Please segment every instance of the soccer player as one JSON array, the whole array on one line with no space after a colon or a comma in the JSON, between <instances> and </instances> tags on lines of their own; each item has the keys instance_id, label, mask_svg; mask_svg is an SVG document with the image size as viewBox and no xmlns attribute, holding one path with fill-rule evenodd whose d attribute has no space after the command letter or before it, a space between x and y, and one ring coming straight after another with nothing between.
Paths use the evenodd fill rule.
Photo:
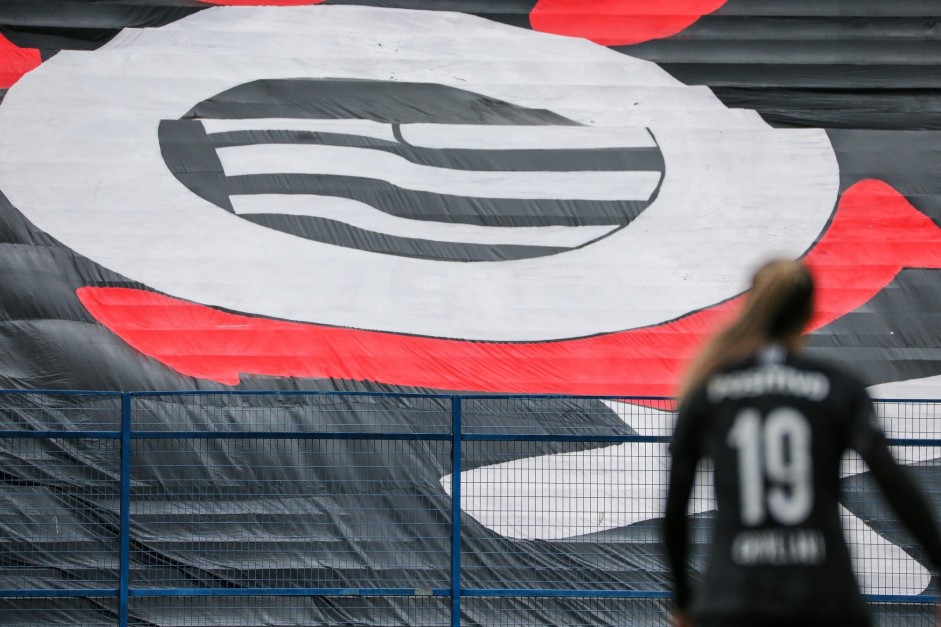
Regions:
<instances>
[{"instance_id":1,"label":"soccer player","mask_svg":"<svg viewBox=\"0 0 941 627\"><path fill-rule=\"evenodd\" d=\"M836 366L801 355L799 338L813 311L813 279L804 265L797 261L775 260L758 269L739 317L711 339L691 365L681 393L679 413L671 447L672 462L664 526L665 541L675 584L674 624L679 627L868 626L871 620L853 572L838 513L841 456L849 448L859 453L902 522L922 545L937 576L941 561L941 538L928 504L907 473L892 457L863 383ZM718 512L702 585L693 592L687 572L688 536L686 513L697 465L702 458L712 459Z\"/></svg>"}]
</instances>

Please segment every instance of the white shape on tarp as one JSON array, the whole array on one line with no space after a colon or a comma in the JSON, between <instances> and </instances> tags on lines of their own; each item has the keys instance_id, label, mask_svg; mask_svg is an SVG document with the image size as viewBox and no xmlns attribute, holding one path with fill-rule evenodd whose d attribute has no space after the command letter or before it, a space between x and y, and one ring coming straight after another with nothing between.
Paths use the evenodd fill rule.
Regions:
<instances>
[{"instance_id":1,"label":"white shape on tarp","mask_svg":"<svg viewBox=\"0 0 941 627\"><path fill-rule=\"evenodd\" d=\"M670 458L665 443L628 443L582 451L531 457L461 472L461 510L494 532L511 538L553 540L573 538L659 518L663 515ZM930 573L925 567L841 505L841 522L863 593L915 595L922 593L930 583ZM916 438L937 437L937 426L941 417L941 403L897 403L876 404L888 438ZM627 402L603 401L641 436L670 436L676 416L672 413ZM941 401L940 377L881 385L869 389L872 396L898 399L904 397ZM715 501L707 473L699 471L688 511L691 515L715 509ZM941 449L934 447L891 447L900 463L915 463L941 457ZM848 453L843 462L840 475L845 478L868 471L856 453ZM450 474L441 479L442 488L450 495L451 479Z\"/></svg>"},{"instance_id":2,"label":"white shape on tarp","mask_svg":"<svg viewBox=\"0 0 941 627\"><path fill-rule=\"evenodd\" d=\"M96 51L62 51L22 78L6 95L0 113L0 189L31 222L76 252L133 281L174 297L232 311L303 322L467 340L540 341L581 337L659 323L711 305L743 291L745 272L771 255L799 256L812 245L834 210L839 180L837 162L825 131L818 129L773 129L751 111L727 109L707 88L685 86L656 65L583 40L535 32L460 13L322 5L301 7L215 7L160 28L127 29ZM161 154L157 131L160 121L181 119L196 104L252 80L300 79L424 82L461 89L526 108L548 110L602 134L605 129L648 128L663 155L665 170L656 200L628 226L594 243L560 254L516 260L469 263L389 255L313 241L251 223L194 194L171 174ZM596 189L597 197L618 197L616 189ZM556 130L546 130L547 141L557 141ZM414 134L428 140L427 129L414 129Z\"/></svg>"}]
</instances>

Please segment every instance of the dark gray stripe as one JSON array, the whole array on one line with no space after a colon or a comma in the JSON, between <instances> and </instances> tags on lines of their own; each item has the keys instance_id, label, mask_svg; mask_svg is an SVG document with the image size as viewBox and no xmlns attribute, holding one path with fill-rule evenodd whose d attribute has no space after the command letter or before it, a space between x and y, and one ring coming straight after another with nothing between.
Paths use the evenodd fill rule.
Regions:
<instances>
[{"instance_id":1,"label":"dark gray stripe","mask_svg":"<svg viewBox=\"0 0 941 627\"><path fill-rule=\"evenodd\" d=\"M877 129L896 130L919 129L941 129L941 90L920 89L916 90L872 90L816 88L767 88L726 86L713 87L712 91L729 107L757 110L767 122L778 127L819 127L831 129Z\"/></svg>"},{"instance_id":2,"label":"dark gray stripe","mask_svg":"<svg viewBox=\"0 0 941 627\"><path fill-rule=\"evenodd\" d=\"M414 123L552 125L577 126L578 124L551 111L526 108L464 90L439 84L345 79L264 79L234 87L196 105L182 118L239 119L279 118L324 119L361 119L387 123Z\"/></svg>"},{"instance_id":3,"label":"dark gray stripe","mask_svg":"<svg viewBox=\"0 0 941 627\"><path fill-rule=\"evenodd\" d=\"M692 62L714 64L748 64L767 65L786 64L792 67L830 65L896 66L901 65L936 67L941 54L941 41L928 39L894 39L887 33L877 33L870 29L865 38L856 34L856 39L829 39L834 35L846 33L848 37L853 37L846 23L839 25L832 23L820 26L817 32L810 28L791 33L793 38L789 38L784 30L777 33L757 32L743 24L733 46L728 39L690 39L685 37L667 42L660 40L632 46L631 50L641 49L645 59L658 63ZM747 39L741 39L743 33L749 34ZM857 24L862 31L865 24Z\"/></svg>"},{"instance_id":4,"label":"dark gray stripe","mask_svg":"<svg viewBox=\"0 0 941 627\"><path fill-rule=\"evenodd\" d=\"M828 134L839 164L841 191L863 179L876 178L883 180L903 195L917 208L930 217L941 227L941 170L941 131L838 130L829 128Z\"/></svg>"},{"instance_id":5,"label":"dark gray stripe","mask_svg":"<svg viewBox=\"0 0 941 627\"><path fill-rule=\"evenodd\" d=\"M522 14L528 16L538 0L328 0L329 5L338 5L377 6L402 9L454 11L480 15L487 14L509 16Z\"/></svg>"},{"instance_id":6,"label":"dark gray stripe","mask_svg":"<svg viewBox=\"0 0 941 627\"><path fill-rule=\"evenodd\" d=\"M250 130L212 134L208 138L217 148L261 144L308 144L350 147L379 150L400 156L415 164L441 168L480 171L522 172L535 171L645 171L664 172L663 155L657 147L577 149L513 149L509 150L475 149L429 148L355 135L287 130Z\"/></svg>"},{"instance_id":7,"label":"dark gray stripe","mask_svg":"<svg viewBox=\"0 0 941 627\"><path fill-rule=\"evenodd\" d=\"M890 284L861 308L846 314L805 337L809 355L830 359L838 356L865 372L869 384L912 379L941 374L941 353L938 349L938 331L941 327L941 271L909 268L902 270Z\"/></svg>"},{"instance_id":8,"label":"dark gray stripe","mask_svg":"<svg viewBox=\"0 0 941 627\"><path fill-rule=\"evenodd\" d=\"M489 226L557 226L626 225L637 217L653 200L617 201L502 199L468 197L402 189L385 181L367 178L313 174L260 174L227 177L228 192L232 195L270 194L305 194L345 198L359 201L392 215L410 219Z\"/></svg>"},{"instance_id":9,"label":"dark gray stripe","mask_svg":"<svg viewBox=\"0 0 941 627\"><path fill-rule=\"evenodd\" d=\"M859 0L849 3L827 0L730 0L717 11L703 17L674 37L615 48L631 56L653 61L687 84L709 86L728 107L756 109L772 125L795 127L894 129L941 129L941 72L937 72L941 46L936 34L940 3L936 0Z\"/></svg>"},{"instance_id":10,"label":"dark gray stripe","mask_svg":"<svg viewBox=\"0 0 941 627\"><path fill-rule=\"evenodd\" d=\"M372 252L408 257L462 262L501 261L538 257L565 252L569 248L538 246L469 244L456 242L443 242L400 237L364 230L345 223L318 217L276 214L240 214L245 219L262 226L315 241Z\"/></svg>"},{"instance_id":11,"label":"dark gray stripe","mask_svg":"<svg viewBox=\"0 0 941 627\"><path fill-rule=\"evenodd\" d=\"M91 50L96 49L108 42L125 27L160 27L212 6L193 0L126 0L122 1L2 0L0 4L0 32L19 47L46 49L70 49Z\"/></svg>"},{"instance_id":12,"label":"dark gray stripe","mask_svg":"<svg viewBox=\"0 0 941 627\"><path fill-rule=\"evenodd\" d=\"M682 63L661 63L661 67L680 80L688 84L704 84L712 87L747 85L751 87L772 88L776 87L826 89L846 89L861 90L884 89L896 90L929 89L934 90L941 89L941 72L936 65L914 65L888 64L880 65L846 64L820 65L777 63L715 63L686 62ZM632 54L633 49L624 49Z\"/></svg>"},{"instance_id":13,"label":"dark gray stripe","mask_svg":"<svg viewBox=\"0 0 941 627\"><path fill-rule=\"evenodd\" d=\"M192 120L162 120L158 127L158 138L162 156L169 169L180 182L197 195L228 211L233 211L227 188L227 178L214 146L208 138L204 128L200 122Z\"/></svg>"}]
</instances>

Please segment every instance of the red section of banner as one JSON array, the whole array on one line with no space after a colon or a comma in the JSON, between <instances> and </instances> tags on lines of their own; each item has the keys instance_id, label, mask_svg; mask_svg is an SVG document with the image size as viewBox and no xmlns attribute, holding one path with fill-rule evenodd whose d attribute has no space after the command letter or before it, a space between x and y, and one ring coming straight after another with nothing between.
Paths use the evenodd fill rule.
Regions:
<instances>
[{"instance_id":1,"label":"red section of banner","mask_svg":"<svg viewBox=\"0 0 941 627\"><path fill-rule=\"evenodd\" d=\"M941 268L941 229L932 220L909 203L906 198L884 182L870 179L855 184L844 193L830 226L821 239L807 255L805 259L813 271L818 288L816 308L818 313L810 326L815 329L827 324L864 304L890 282L902 268Z\"/></svg>"},{"instance_id":2,"label":"red section of banner","mask_svg":"<svg viewBox=\"0 0 941 627\"><path fill-rule=\"evenodd\" d=\"M42 61L39 50L30 48L20 48L1 35L0 36L0 89L7 89L17 82L23 75L40 65Z\"/></svg>"},{"instance_id":3,"label":"red section of banner","mask_svg":"<svg viewBox=\"0 0 941 627\"><path fill-rule=\"evenodd\" d=\"M320 4L326 0L200 0L201 2L218 5L239 6L295 6Z\"/></svg>"},{"instance_id":4,"label":"red section of banner","mask_svg":"<svg viewBox=\"0 0 941 627\"><path fill-rule=\"evenodd\" d=\"M530 14L530 22L533 29L543 32L585 38L602 45L610 46L635 44L671 36L681 32L703 16L720 8L728 0L659 0L655 2L648 0L540 0Z\"/></svg>"},{"instance_id":5,"label":"red section of banner","mask_svg":"<svg viewBox=\"0 0 941 627\"><path fill-rule=\"evenodd\" d=\"M586 338L538 343L488 343L410 336L282 321L232 314L142 290L86 287L78 291L79 298L93 316L132 346L185 375L236 385L241 373L273 376L356 380L438 390L640 396L673 396L679 374L692 353L739 305L741 297L660 325ZM887 285L903 267L941 268L941 229L882 181L866 180L855 185L844 194L827 231L805 258L819 284L818 313L810 326L814 330L861 306Z\"/></svg>"}]
</instances>

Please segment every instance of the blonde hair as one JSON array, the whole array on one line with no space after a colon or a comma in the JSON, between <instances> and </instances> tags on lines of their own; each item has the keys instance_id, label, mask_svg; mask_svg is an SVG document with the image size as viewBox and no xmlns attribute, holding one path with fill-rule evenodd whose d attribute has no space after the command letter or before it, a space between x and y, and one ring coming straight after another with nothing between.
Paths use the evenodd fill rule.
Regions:
<instances>
[{"instance_id":1,"label":"blonde hair","mask_svg":"<svg viewBox=\"0 0 941 627\"><path fill-rule=\"evenodd\" d=\"M753 353L763 345L772 342L794 343L800 335L813 313L814 282L809 271L802 262L790 260L773 260L760 267L755 273L743 307L738 317L709 340L690 364L682 384L680 393L681 401L702 384L718 369Z\"/></svg>"}]
</instances>

